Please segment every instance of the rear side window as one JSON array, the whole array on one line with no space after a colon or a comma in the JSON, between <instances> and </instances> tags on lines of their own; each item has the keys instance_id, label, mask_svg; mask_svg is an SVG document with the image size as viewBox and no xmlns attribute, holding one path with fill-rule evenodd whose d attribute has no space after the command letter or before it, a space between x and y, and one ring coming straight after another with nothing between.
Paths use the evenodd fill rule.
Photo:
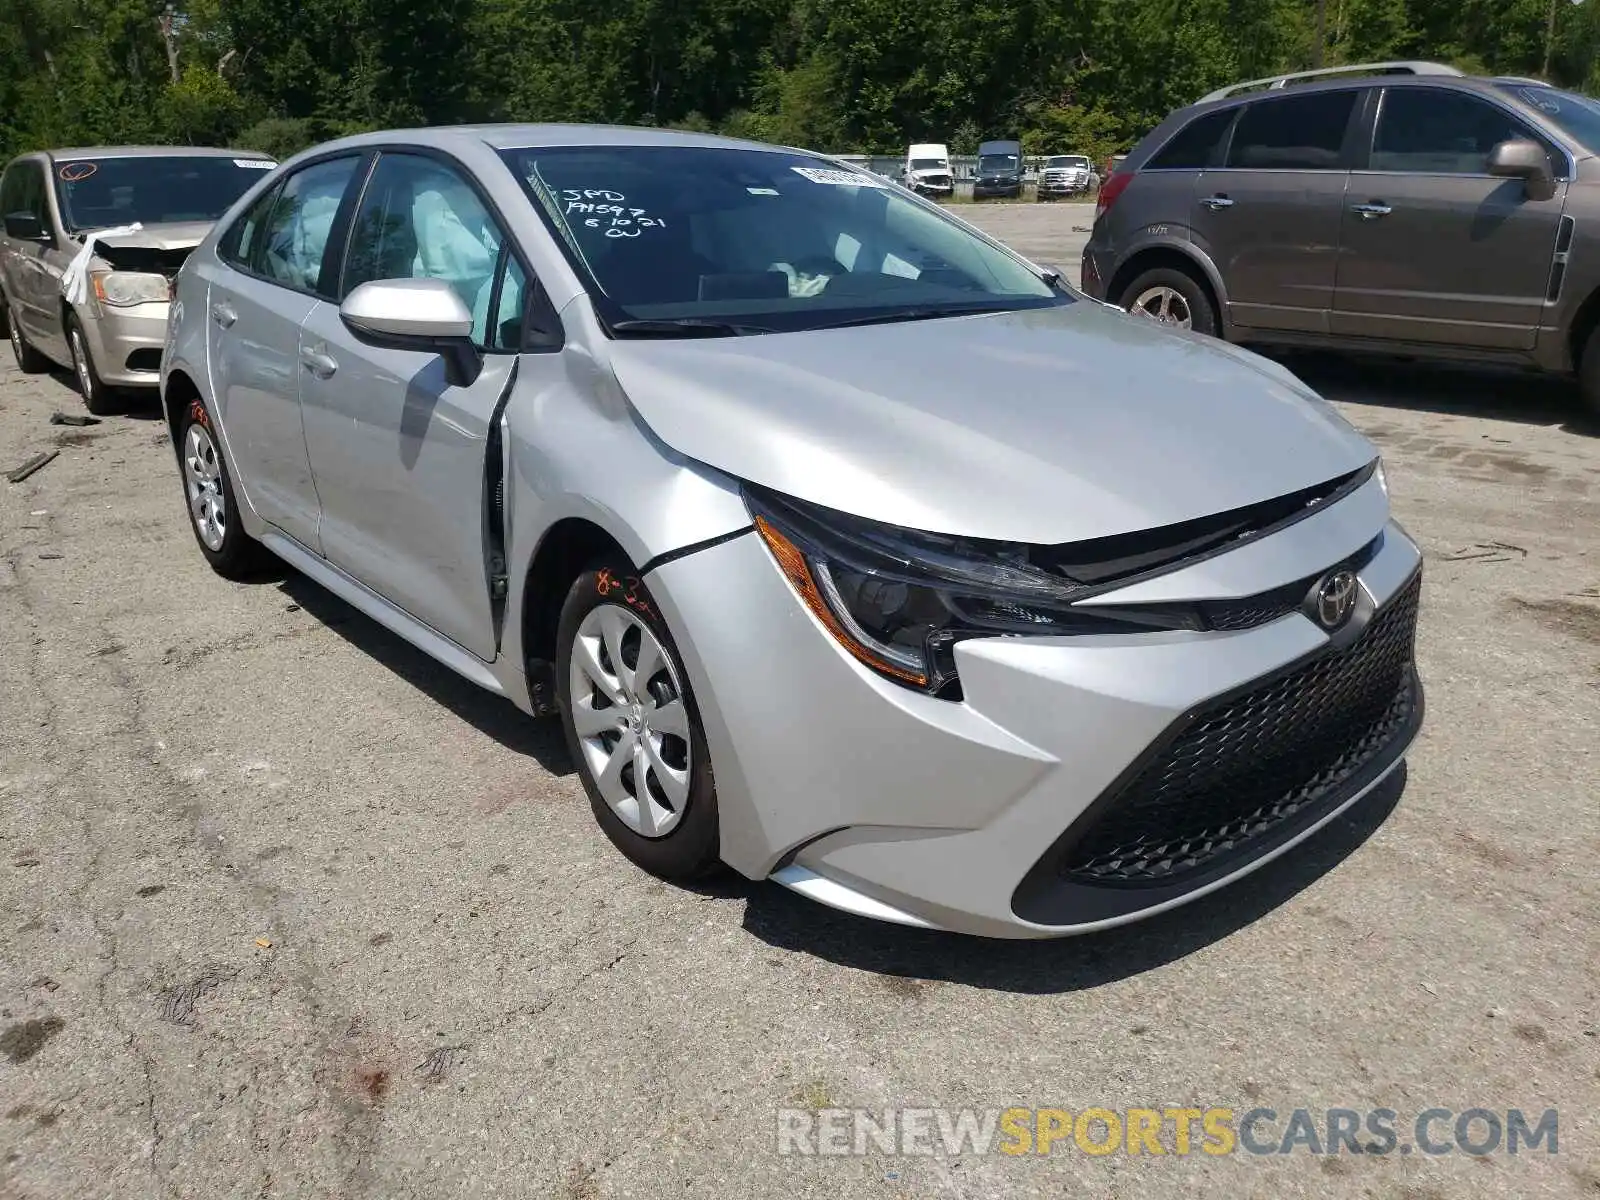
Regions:
<instances>
[{"instance_id":1,"label":"rear side window","mask_svg":"<svg viewBox=\"0 0 1600 1200\"><path fill-rule=\"evenodd\" d=\"M361 160L355 156L321 162L303 168L286 180L260 232L261 250L252 253L251 260L257 271L270 279L294 289L318 293L324 256L341 200Z\"/></svg>"},{"instance_id":2,"label":"rear side window","mask_svg":"<svg viewBox=\"0 0 1600 1200\"><path fill-rule=\"evenodd\" d=\"M1359 92L1348 90L1257 101L1249 105L1240 117L1231 142L1227 165L1233 168L1276 170L1339 170L1346 132Z\"/></svg>"},{"instance_id":3,"label":"rear side window","mask_svg":"<svg viewBox=\"0 0 1600 1200\"><path fill-rule=\"evenodd\" d=\"M234 265L252 270L252 257L258 247L260 231L281 189L274 187L268 189L224 234L218 245L219 256Z\"/></svg>"},{"instance_id":4,"label":"rear side window","mask_svg":"<svg viewBox=\"0 0 1600 1200\"><path fill-rule=\"evenodd\" d=\"M1519 138L1541 141L1531 130L1500 107L1463 93L1438 89L1391 88L1384 96L1370 161L1372 170L1444 174L1487 174L1487 156L1497 143Z\"/></svg>"},{"instance_id":5,"label":"rear side window","mask_svg":"<svg viewBox=\"0 0 1600 1200\"><path fill-rule=\"evenodd\" d=\"M6 215L24 213L33 215L43 221L45 217L43 174L40 164L35 160L20 160L15 162L6 170L3 181L0 185L0 207Z\"/></svg>"},{"instance_id":6,"label":"rear side window","mask_svg":"<svg viewBox=\"0 0 1600 1200\"><path fill-rule=\"evenodd\" d=\"M1238 110L1230 108L1206 114L1195 119L1171 138L1147 165L1145 169L1199 169L1216 165L1223 139Z\"/></svg>"}]
</instances>

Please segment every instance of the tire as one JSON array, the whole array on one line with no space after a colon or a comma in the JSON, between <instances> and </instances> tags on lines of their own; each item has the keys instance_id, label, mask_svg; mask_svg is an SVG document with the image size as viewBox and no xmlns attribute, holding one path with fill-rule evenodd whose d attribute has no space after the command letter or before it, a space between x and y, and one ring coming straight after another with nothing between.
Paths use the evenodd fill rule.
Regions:
<instances>
[{"instance_id":1,"label":"tire","mask_svg":"<svg viewBox=\"0 0 1600 1200\"><path fill-rule=\"evenodd\" d=\"M1600 324L1588 334L1580 357L1578 374L1581 400L1586 414L1592 422L1600 422Z\"/></svg>"},{"instance_id":2,"label":"tire","mask_svg":"<svg viewBox=\"0 0 1600 1200\"><path fill-rule=\"evenodd\" d=\"M86 407L92 415L108 415L116 410L115 399L111 391L101 380L93 363L80 320L75 313L68 312L64 326L72 362L74 377Z\"/></svg>"},{"instance_id":3,"label":"tire","mask_svg":"<svg viewBox=\"0 0 1600 1200\"><path fill-rule=\"evenodd\" d=\"M193 399L181 419L178 451L186 511L199 548L214 571L225 578L238 581L250 578L268 562L267 551L246 533L239 519L239 509L224 456L219 447L209 413L200 399Z\"/></svg>"},{"instance_id":4,"label":"tire","mask_svg":"<svg viewBox=\"0 0 1600 1200\"><path fill-rule=\"evenodd\" d=\"M50 365L49 360L40 352L29 344L19 322L12 319L9 305L0 297L0 319L3 319L18 369L25 374L40 374L46 372Z\"/></svg>"},{"instance_id":5,"label":"tire","mask_svg":"<svg viewBox=\"0 0 1600 1200\"><path fill-rule=\"evenodd\" d=\"M569 751L602 831L627 858L653 875L676 882L693 881L719 869L719 823L712 766L698 710L673 638L646 588L626 561L613 556L594 563L572 583L559 618L555 671L562 721ZM643 657L652 653L661 657L647 681L635 681ZM647 803L641 806L637 783L642 769Z\"/></svg>"},{"instance_id":6,"label":"tire","mask_svg":"<svg viewBox=\"0 0 1600 1200\"><path fill-rule=\"evenodd\" d=\"M1194 276L1178 268L1158 267L1141 273L1124 288L1116 301L1117 305L1131 312L1141 307L1148 318L1161 320L1152 309L1165 301L1164 307L1175 319L1163 322L1211 336L1217 336L1218 322L1214 306L1206 289ZM1177 319L1179 301L1188 314L1186 319Z\"/></svg>"}]
</instances>

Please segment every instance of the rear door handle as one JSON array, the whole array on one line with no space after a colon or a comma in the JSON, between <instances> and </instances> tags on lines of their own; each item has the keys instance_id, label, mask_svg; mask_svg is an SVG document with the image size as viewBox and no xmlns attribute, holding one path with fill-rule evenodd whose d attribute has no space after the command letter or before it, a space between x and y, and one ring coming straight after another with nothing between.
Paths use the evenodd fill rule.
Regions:
<instances>
[{"instance_id":1,"label":"rear door handle","mask_svg":"<svg viewBox=\"0 0 1600 1200\"><path fill-rule=\"evenodd\" d=\"M211 307L211 316L214 322L224 329L231 327L237 319L237 313L227 302L219 302Z\"/></svg>"},{"instance_id":2,"label":"rear door handle","mask_svg":"<svg viewBox=\"0 0 1600 1200\"><path fill-rule=\"evenodd\" d=\"M1234 201L1225 195L1220 194L1202 198L1200 203L1213 211L1219 211L1233 206Z\"/></svg>"},{"instance_id":3,"label":"rear door handle","mask_svg":"<svg viewBox=\"0 0 1600 1200\"><path fill-rule=\"evenodd\" d=\"M1392 211L1391 207L1380 202L1353 205L1351 211L1357 214L1364 220L1373 220L1387 215Z\"/></svg>"},{"instance_id":4,"label":"rear door handle","mask_svg":"<svg viewBox=\"0 0 1600 1200\"><path fill-rule=\"evenodd\" d=\"M300 352L301 363L317 378L324 379L331 377L338 369L338 361L322 350L303 347Z\"/></svg>"}]
</instances>

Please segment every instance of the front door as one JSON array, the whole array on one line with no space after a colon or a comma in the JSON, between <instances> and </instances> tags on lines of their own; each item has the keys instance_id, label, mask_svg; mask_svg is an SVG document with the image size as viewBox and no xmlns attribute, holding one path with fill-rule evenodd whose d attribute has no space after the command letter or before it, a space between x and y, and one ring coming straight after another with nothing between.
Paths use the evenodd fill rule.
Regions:
<instances>
[{"instance_id":1,"label":"front door","mask_svg":"<svg viewBox=\"0 0 1600 1200\"><path fill-rule=\"evenodd\" d=\"M302 379L309 456L322 506L321 542L327 560L485 662L496 657L496 634L487 556L489 508L485 468L492 421L515 376L520 325L508 315L520 309L525 275L477 192L454 165L427 156L385 153L379 158L353 221L343 276L342 292L376 279L437 278L449 281L475 316L474 340L484 352L482 371L473 383L459 388L446 382L443 360L437 352L377 347L352 335L333 302L317 304L304 325Z\"/></svg>"},{"instance_id":2,"label":"front door","mask_svg":"<svg viewBox=\"0 0 1600 1200\"><path fill-rule=\"evenodd\" d=\"M1201 172L1194 191L1192 226L1194 239L1217 264L1225 285L1230 321L1238 327L1324 332L1333 300L1340 222L1347 178L1345 144L1361 91L1354 89L1258 100L1248 106L1235 124L1225 166Z\"/></svg>"},{"instance_id":3,"label":"front door","mask_svg":"<svg viewBox=\"0 0 1600 1200\"><path fill-rule=\"evenodd\" d=\"M322 263L335 212L362 159L347 157L313 164L288 177L282 186L261 199L218 250L229 266L212 279L208 303L208 348L212 386L240 485L259 515L312 550L317 550L319 506L308 459L301 410L302 367L300 357L300 328L318 303Z\"/></svg>"},{"instance_id":4,"label":"front door","mask_svg":"<svg viewBox=\"0 0 1600 1200\"><path fill-rule=\"evenodd\" d=\"M1530 200L1522 180L1491 177L1485 167L1494 145L1516 137L1544 141L1506 109L1473 95L1439 88L1390 87L1383 96L1367 168L1352 173L1345 207L1332 333L1380 339L1531 351L1541 320L1567 184L1559 183L1551 200ZM1554 156L1555 174L1564 174L1564 157Z\"/></svg>"}]
</instances>

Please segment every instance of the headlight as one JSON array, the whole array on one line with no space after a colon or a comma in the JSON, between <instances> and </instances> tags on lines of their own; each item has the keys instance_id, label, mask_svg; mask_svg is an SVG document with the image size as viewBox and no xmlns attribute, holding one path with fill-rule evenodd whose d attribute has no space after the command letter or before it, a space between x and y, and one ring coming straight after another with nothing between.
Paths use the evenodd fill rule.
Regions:
<instances>
[{"instance_id":1,"label":"headlight","mask_svg":"<svg viewBox=\"0 0 1600 1200\"><path fill-rule=\"evenodd\" d=\"M1152 619L1148 614L1072 608L1073 602L1100 589L1035 564L1026 545L947 536L879 524L747 486L744 494L758 532L802 601L846 651L876 671L902 684L953 698L956 675L953 646L968 637L1124 632L1191 627L1181 618Z\"/></svg>"},{"instance_id":2,"label":"headlight","mask_svg":"<svg viewBox=\"0 0 1600 1200\"><path fill-rule=\"evenodd\" d=\"M111 271L95 273L92 277L95 294L98 300L104 304L119 307L155 302L167 302L171 296L171 283L161 274Z\"/></svg>"}]
</instances>

